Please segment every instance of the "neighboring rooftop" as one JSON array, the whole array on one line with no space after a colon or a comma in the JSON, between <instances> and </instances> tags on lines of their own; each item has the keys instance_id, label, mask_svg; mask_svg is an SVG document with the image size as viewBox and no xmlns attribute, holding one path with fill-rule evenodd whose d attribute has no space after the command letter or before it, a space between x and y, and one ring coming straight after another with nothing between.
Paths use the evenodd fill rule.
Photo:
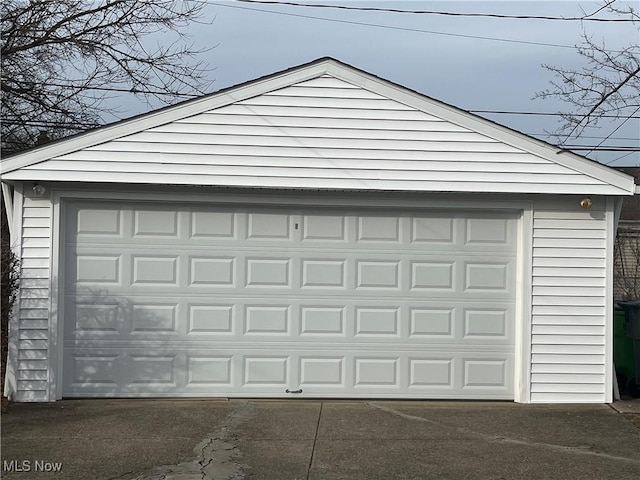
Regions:
<instances>
[{"instance_id":1,"label":"neighboring rooftop","mask_svg":"<svg viewBox=\"0 0 640 480\"><path fill-rule=\"evenodd\" d=\"M636 195L636 196L625 198L623 204L620 220L635 220L640 221L640 196ZM640 185L640 167L612 167L621 172L634 177L636 185Z\"/></svg>"}]
</instances>

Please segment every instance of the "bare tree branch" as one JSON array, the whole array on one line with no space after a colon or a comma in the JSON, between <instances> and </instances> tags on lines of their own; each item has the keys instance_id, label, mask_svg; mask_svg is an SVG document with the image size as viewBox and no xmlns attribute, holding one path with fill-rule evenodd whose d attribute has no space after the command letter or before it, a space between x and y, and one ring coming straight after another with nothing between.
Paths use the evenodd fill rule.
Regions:
<instances>
[{"instance_id":1,"label":"bare tree branch","mask_svg":"<svg viewBox=\"0 0 640 480\"><path fill-rule=\"evenodd\" d=\"M604 41L600 43L583 31L583 41L577 52L586 60L586 66L580 71L557 66L543 65L543 67L555 74L555 78L551 83L551 88L537 93L535 98L558 98L567 104L569 111L560 112L563 124L553 133L562 144L572 137L578 137L587 127L596 126L604 114L614 112L617 118L627 118L632 110L640 105L640 43L636 42L621 50L611 51L606 48ZM640 22L640 16L630 5L625 8L616 7L612 1L603 6L611 13L628 17L635 24Z\"/></svg>"},{"instance_id":2,"label":"bare tree branch","mask_svg":"<svg viewBox=\"0 0 640 480\"><path fill-rule=\"evenodd\" d=\"M107 106L112 93L126 91L150 101L156 99L168 104L183 96L202 94L210 88L211 82L206 79L211 69L198 57L207 50L197 49L187 35L189 26L202 20L206 3L198 0L37 0L3 0L0 6L2 29L0 47L2 73L0 79L2 106L2 146L5 151L15 151L31 146L39 133L33 123L68 125L70 130L56 128L53 136L61 136L77 130L78 124L90 128L100 125L102 114L114 111Z\"/></svg>"}]
</instances>

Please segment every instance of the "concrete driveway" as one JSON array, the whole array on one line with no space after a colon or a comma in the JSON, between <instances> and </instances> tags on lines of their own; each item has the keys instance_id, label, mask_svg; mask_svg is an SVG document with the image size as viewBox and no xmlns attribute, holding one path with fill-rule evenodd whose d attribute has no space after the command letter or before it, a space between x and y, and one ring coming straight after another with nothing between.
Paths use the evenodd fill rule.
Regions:
<instances>
[{"instance_id":1,"label":"concrete driveway","mask_svg":"<svg viewBox=\"0 0 640 480\"><path fill-rule=\"evenodd\" d=\"M76 400L45 404L14 404L2 418L2 457L3 479L133 479L146 480L239 479L369 479L628 479L640 478L640 430L632 423L634 411L640 415L640 401L619 404L626 414L604 405L526 405L492 402L459 402L175 400Z\"/></svg>"}]
</instances>

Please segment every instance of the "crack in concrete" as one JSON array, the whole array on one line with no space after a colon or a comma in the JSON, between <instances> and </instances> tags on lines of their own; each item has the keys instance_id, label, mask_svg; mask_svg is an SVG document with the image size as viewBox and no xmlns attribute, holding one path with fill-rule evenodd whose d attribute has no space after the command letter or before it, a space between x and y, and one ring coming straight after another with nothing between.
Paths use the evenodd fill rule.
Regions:
<instances>
[{"instance_id":1,"label":"crack in concrete","mask_svg":"<svg viewBox=\"0 0 640 480\"><path fill-rule=\"evenodd\" d=\"M244 479L243 466L237 461L241 454L237 446L238 437L231 433L234 429L254 416L254 407L247 401L239 402L239 406L232 412L219 424L214 432L207 435L194 449L196 459L175 465L166 465L155 467L149 471L135 477L134 480L239 480Z\"/></svg>"},{"instance_id":2,"label":"crack in concrete","mask_svg":"<svg viewBox=\"0 0 640 480\"><path fill-rule=\"evenodd\" d=\"M409 420L427 423L443 428L455 430L462 433L478 437L492 443L506 443L518 445L542 448L573 454L582 455L594 456L612 460L636 464L640 464L640 460L617 456L591 450L589 446L577 447L539 442L534 442L484 433L469 429L469 428L450 425L421 417L404 413L392 408L380 405L375 402L366 402L371 407Z\"/></svg>"},{"instance_id":3,"label":"crack in concrete","mask_svg":"<svg viewBox=\"0 0 640 480\"><path fill-rule=\"evenodd\" d=\"M316 423L316 427L312 449L309 461L307 468L306 476L306 480L309 480L311 469L313 465L313 461L316 449L316 447L319 431L322 414L323 406L323 402L321 402L318 414L318 418Z\"/></svg>"},{"instance_id":4,"label":"crack in concrete","mask_svg":"<svg viewBox=\"0 0 640 480\"><path fill-rule=\"evenodd\" d=\"M116 476L118 477L113 477L110 479L108 480L117 480L134 473L134 471L132 470L125 472L120 475Z\"/></svg>"}]
</instances>

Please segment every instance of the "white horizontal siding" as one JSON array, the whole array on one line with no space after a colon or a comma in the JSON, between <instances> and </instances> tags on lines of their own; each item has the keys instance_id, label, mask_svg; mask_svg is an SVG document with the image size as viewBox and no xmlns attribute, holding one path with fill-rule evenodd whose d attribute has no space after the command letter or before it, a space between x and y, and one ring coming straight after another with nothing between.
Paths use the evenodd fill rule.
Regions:
<instances>
[{"instance_id":1,"label":"white horizontal siding","mask_svg":"<svg viewBox=\"0 0 640 480\"><path fill-rule=\"evenodd\" d=\"M113 152L83 152L84 160L77 162L71 154L65 158L30 167L29 170L55 170L78 171L83 166L89 165L92 169L109 172L146 169L161 168L179 169L190 168L198 172L208 167L213 171L213 166L211 162L215 162L215 169L238 167L262 167L266 159L257 157L191 154L185 154L180 157L160 152L128 152L129 161L114 163L108 161ZM341 164L350 169L395 171L393 170L408 170L430 172L451 172L451 162L455 162L459 170L471 172L490 172L499 173L507 171L514 173L531 173L535 171L539 174L561 174L562 167L550 164L533 165L515 162L488 162L481 164L469 159L467 155L467 160L460 158L451 158L451 161L435 160L427 162L412 160L396 160L392 161L380 159L340 159ZM302 168L297 157L272 157L268 160L272 168L279 167L296 168L300 171L331 168L336 159L312 158Z\"/></svg>"},{"instance_id":2,"label":"white horizontal siding","mask_svg":"<svg viewBox=\"0 0 640 480\"><path fill-rule=\"evenodd\" d=\"M17 339L18 353L16 379L17 390L15 394L15 401L48 401L49 326L50 306L51 224L52 207L49 198L34 198L24 197L22 219L21 289L19 302Z\"/></svg>"},{"instance_id":3,"label":"white horizontal siding","mask_svg":"<svg viewBox=\"0 0 640 480\"><path fill-rule=\"evenodd\" d=\"M607 264L606 247L607 225L603 206L597 205L591 210L581 210L576 202L561 202L553 207L548 201L534 207L533 229L531 347L531 402L604 402L606 397L605 387L606 349L606 280Z\"/></svg>"},{"instance_id":4,"label":"white horizontal siding","mask_svg":"<svg viewBox=\"0 0 640 480\"><path fill-rule=\"evenodd\" d=\"M374 117L370 118L344 117L332 117L327 115L319 116L281 115L258 116L249 111L234 109L225 106L225 110L219 109L192 116L148 130L161 129L179 129L181 125L193 126L194 129L205 128L214 129L218 128L227 129L223 133L231 131L235 133L247 131L247 127L268 127L269 133L278 135L278 130L285 129L291 133L296 129L305 129L307 133L328 131L342 132L341 135L366 135L375 132L393 139L396 135L408 135L414 139L416 134L433 134L437 132L453 133L470 132L468 129L424 113L417 118L398 119ZM295 109L290 113L301 113Z\"/></svg>"},{"instance_id":5,"label":"white horizontal siding","mask_svg":"<svg viewBox=\"0 0 640 480\"><path fill-rule=\"evenodd\" d=\"M182 164L179 169L180 175L207 176L203 170L209 170L209 174L222 178L227 177L257 177L264 173L266 178L296 178L305 177L310 180L344 180L344 173L331 168L313 168L299 167L287 168L272 166L265 172L263 166L240 166L218 165L214 170L205 165ZM363 169L349 169L352 179L370 180L396 182L409 181L440 182L444 184L456 182L460 173L451 171L438 171L421 169L425 165L416 165L419 169L407 170L369 168ZM99 171L121 173L137 173L141 170L138 164L130 163L92 162L94 171ZM567 183L583 185L579 176L568 179L561 175L538 173L535 180L552 185ZM148 174L163 174L167 175L176 172L176 166L170 164L152 163L144 167ZM495 178L496 172L473 172L474 182L490 182ZM531 182L531 174L510 173L510 179L513 184L525 184ZM76 164L72 162L53 162L49 165L57 170L61 168L70 171L76 168ZM465 184L464 180L459 183Z\"/></svg>"},{"instance_id":6,"label":"white horizontal siding","mask_svg":"<svg viewBox=\"0 0 640 480\"><path fill-rule=\"evenodd\" d=\"M46 390L28 390L24 389L32 385L27 385L23 382L19 382L20 389L16 392L14 397L14 401L19 402L45 402L49 401L49 399ZM37 386L40 387L40 385Z\"/></svg>"},{"instance_id":7,"label":"white horizontal siding","mask_svg":"<svg viewBox=\"0 0 640 480\"><path fill-rule=\"evenodd\" d=\"M606 271L606 221L602 199L593 198L596 204L589 212L578 208L578 197L565 201L557 198L541 197L533 202L532 260L531 321L531 340L530 400L534 402L604 402L606 397L605 382L607 360L606 335ZM14 398L19 401L46 401L48 385L50 295L49 286L51 259L51 208L48 199L26 199L22 210L23 216L22 291L18 314L20 327L17 342L19 347L16 375L18 390ZM505 197L506 203L517 197Z\"/></svg>"},{"instance_id":8,"label":"white horizontal siding","mask_svg":"<svg viewBox=\"0 0 640 480\"><path fill-rule=\"evenodd\" d=\"M273 124L245 124L235 125L237 118L229 117L227 123L207 123L182 121L147 130L146 132L172 134L225 135L230 137L237 136L254 136L268 138L283 138L290 137L311 138L356 139L398 141L452 142L450 141L498 143L497 141L463 129L457 129L446 122L427 122L420 129L409 124L409 128L401 130L388 128L386 124L377 128L365 128L356 123L351 127L337 126L320 128L285 125L275 129ZM213 122L213 117L208 119Z\"/></svg>"},{"instance_id":9,"label":"white horizontal siding","mask_svg":"<svg viewBox=\"0 0 640 480\"><path fill-rule=\"evenodd\" d=\"M87 181L286 188L528 193L611 193L611 185L567 167L414 107L324 74L319 77L127 135L12 172L9 177L15 180ZM46 220L46 216L31 218L34 229Z\"/></svg>"},{"instance_id":10,"label":"white horizontal siding","mask_svg":"<svg viewBox=\"0 0 640 480\"><path fill-rule=\"evenodd\" d=\"M573 392L569 393L555 392L550 393L546 392L536 392L535 394L536 402L543 403L602 403L603 394L599 393L595 393Z\"/></svg>"},{"instance_id":11,"label":"white horizontal siding","mask_svg":"<svg viewBox=\"0 0 640 480\"><path fill-rule=\"evenodd\" d=\"M413 151L458 151L456 150L495 153L521 153L517 149L501 143L460 138L456 140L444 141L431 140L427 141L420 140L353 138L333 138L321 136L311 137L280 135L265 136L256 134L238 135L216 135L205 133L182 132L178 133L170 133L158 131L149 131L122 138L123 142L191 144L201 145L222 146L227 145L252 146L265 148L300 147L312 149L353 149Z\"/></svg>"},{"instance_id":12,"label":"white horizontal siding","mask_svg":"<svg viewBox=\"0 0 640 480\"><path fill-rule=\"evenodd\" d=\"M562 375L565 375L565 366L561 364L546 363L548 364L534 364L532 367L532 374L561 374L558 378L562 378ZM572 367L573 374L600 374L604 375L605 369L604 365L584 364L573 364Z\"/></svg>"}]
</instances>

